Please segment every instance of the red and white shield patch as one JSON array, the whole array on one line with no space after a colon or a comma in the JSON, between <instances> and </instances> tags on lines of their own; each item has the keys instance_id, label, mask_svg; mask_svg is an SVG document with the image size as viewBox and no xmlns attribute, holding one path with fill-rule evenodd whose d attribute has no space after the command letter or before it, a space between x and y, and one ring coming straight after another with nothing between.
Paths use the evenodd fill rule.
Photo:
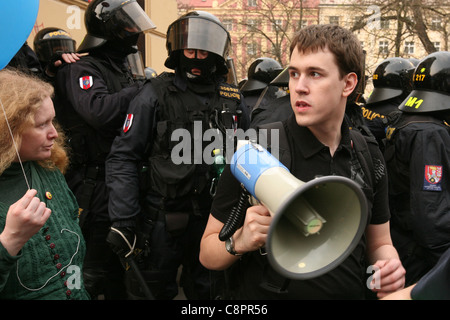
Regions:
<instances>
[{"instance_id":1,"label":"red and white shield patch","mask_svg":"<svg viewBox=\"0 0 450 320\"><path fill-rule=\"evenodd\" d=\"M91 76L84 76L79 79L81 89L86 90L92 87L93 85L93 77Z\"/></svg>"},{"instance_id":2,"label":"red and white shield patch","mask_svg":"<svg viewBox=\"0 0 450 320\"><path fill-rule=\"evenodd\" d=\"M443 178L443 166L437 165L425 165L425 173L423 190L430 191L442 191L442 186L441 186Z\"/></svg>"},{"instance_id":3,"label":"red and white shield patch","mask_svg":"<svg viewBox=\"0 0 450 320\"><path fill-rule=\"evenodd\" d=\"M125 133L129 131L132 125L134 115L132 114L127 114L123 127L123 132Z\"/></svg>"}]
</instances>

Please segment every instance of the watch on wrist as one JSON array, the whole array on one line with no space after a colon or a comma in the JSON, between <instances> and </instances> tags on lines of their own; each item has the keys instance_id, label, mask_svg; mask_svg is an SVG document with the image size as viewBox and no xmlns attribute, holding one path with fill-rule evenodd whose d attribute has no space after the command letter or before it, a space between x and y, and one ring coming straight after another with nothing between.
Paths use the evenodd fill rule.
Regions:
<instances>
[{"instance_id":1,"label":"watch on wrist","mask_svg":"<svg viewBox=\"0 0 450 320\"><path fill-rule=\"evenodd\" d=\"M240 256L243 254L239 254L235 251L233 238L231 237L225 241L225 246L227 251L231 254L236 256Z\"/></svg>"}]
</instances>

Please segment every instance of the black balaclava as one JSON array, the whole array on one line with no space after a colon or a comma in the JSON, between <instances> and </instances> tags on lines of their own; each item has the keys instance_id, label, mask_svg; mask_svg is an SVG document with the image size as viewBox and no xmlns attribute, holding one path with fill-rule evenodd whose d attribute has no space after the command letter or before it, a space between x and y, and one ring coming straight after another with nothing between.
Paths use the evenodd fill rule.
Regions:
<instances>
[{"instance_id":1,"label":"black balaclava","mask_svg":"<svg viewBox=\"0 0 450 320\"><path fill-rule=\"evenodd\" d=\"M130 54L136 53L137 51L137 47L136 47L138 39L140 34L137 34L121 39L108 40L103 47L112 51L119 55L123 55L124 57Z\"/></svg>"},{"instance_id":2,"label":"black balaclava","mask_svg":"<svg viewBox=\"0 0 450 320\"><path fill-rule=\"evenodd\" d=\"M180 55L179 69L183 75L189 82L197 84L212 84L215 80L215 73L217 69L216 65L217 63L217 59L215 54L209 53L207 59L200 59L196 58L190 59L185 56L183 52L181 52ZM191 70L195 68L201 70L201 75L195 75L191 73Z\"/></svg>"}]
</instances>

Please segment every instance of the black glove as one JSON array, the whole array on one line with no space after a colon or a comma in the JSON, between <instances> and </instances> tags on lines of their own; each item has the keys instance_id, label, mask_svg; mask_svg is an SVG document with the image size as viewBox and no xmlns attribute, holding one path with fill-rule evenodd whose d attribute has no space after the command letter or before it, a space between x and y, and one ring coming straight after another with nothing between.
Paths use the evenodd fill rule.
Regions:
<instances>
[{"instance_id":1,"label":"black glove","mask_svg":"<svg viewBox=\"0 0 450 320\"><path fill-rule=\"evenodd\" d=\"M126 262L131 256L134 252L136 245L137 238L133 228L127 227L111 227L110 231L107 236L106 240L112 249L114 253L118 255L125 267Z\"/></svg>"},{"instance_id":2,"label":"black glove","mask_svg":"<svg viewBox=\"0 0 450 320\"><path fill-rule=\"evenodd\" d=\"M57 51L51 56L45 69L46 74L51 77L55 76L56 73L58 69L60 67L66 63L62 57L63 54L68 53L72 53L70 52ZM55 64L57 61L61 61L62 64L59 66L55 66Z\"/></svg>"}]
</instances>

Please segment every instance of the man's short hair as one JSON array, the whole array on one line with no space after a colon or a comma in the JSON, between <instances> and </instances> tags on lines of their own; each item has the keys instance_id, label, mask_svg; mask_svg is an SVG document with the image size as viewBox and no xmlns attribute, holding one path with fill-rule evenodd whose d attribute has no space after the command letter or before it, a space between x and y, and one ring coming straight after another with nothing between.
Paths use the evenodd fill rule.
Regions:
<instances>
[{"instance_id":1,"label":"man's short hair","mask_svg":"<svg viewBox=\"0 0 450 320\"><path fill-rule=\"evenodd\" d=\"M360 82L364 74L364 53L360 42L356 36L349 30L334 24L326 24L324 25L311 25L301 29L295 34L290 48L290 55L296 47L300 52L315 52L320 49L328 48L334 54L340 73L341 77L353 72L358 76Z\"/></svg>"}]
</instances>

